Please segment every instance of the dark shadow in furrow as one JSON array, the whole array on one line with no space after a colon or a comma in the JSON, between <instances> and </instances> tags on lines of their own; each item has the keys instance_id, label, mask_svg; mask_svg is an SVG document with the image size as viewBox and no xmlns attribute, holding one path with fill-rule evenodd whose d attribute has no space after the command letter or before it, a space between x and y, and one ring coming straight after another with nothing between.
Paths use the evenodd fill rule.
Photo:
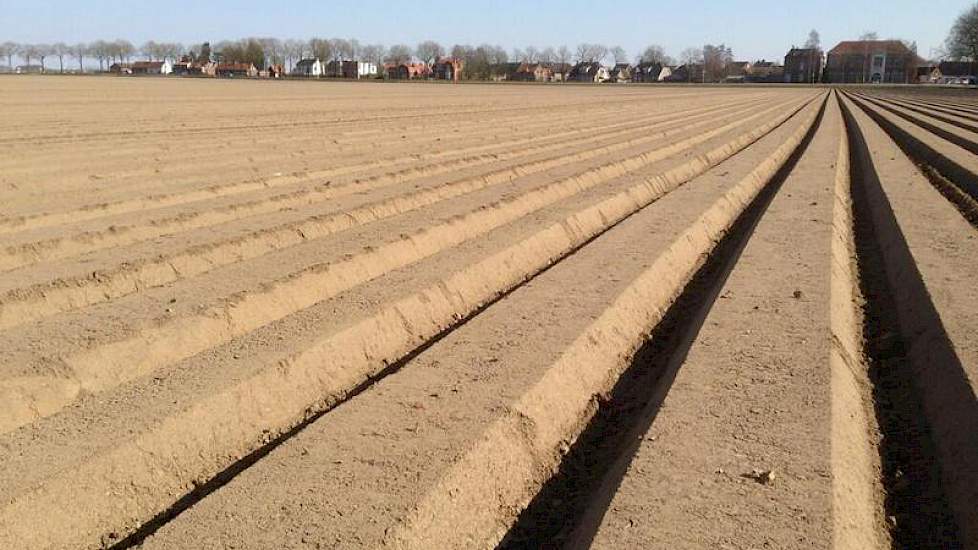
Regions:
<instances>
[{"instance_id":1,"label":"dark shadow in furrow","mask_svg":"<svg viewBox=\"0 0 978 550\"><path fill-rule=\"evenodd\" d=\"M955 134L928 122L919 117L915 116L899 111L892 105L873 97L860 94L853 97L862 104L867 102L873 104L933 134L974 154L978 154L978 143Z\"/></svg>"},{"instance_id":2,"label":"dark shadow in furrow","mask_svg":"<svg viewBox=\"0 0 978 550\"><path fill-rule=\"evenodd\" d=\"M590 545L612 500L670 388L692 344L761 217L809 144L821 122L825 107L824 101L812 128L783 166L736 221L701 268L697 272L637 353L608 396L599 401L596 413L562 461L558 471L542 488L520 516L497 548L501 549L582 548Z\"/></svg>"},{"instance_id":3,"label":"dark shadow in furrow","mask_svg":"<svg viewBox=\"0 0 978 550\"><path fill-rule=\"evenodd\" d=\"M942 114L963 118L974 122L978 122L978 116L973 112L963 111L949 106L927 101L923 99L920 99L915 96L901 97L903 96L892 96L900 99L913 102L913 104L923 108L934 109L939 109Z\"/></svg>"},{"instance_id":4,"label":"dark shadow in furrow","mask_svg":"<svg viewBox=\"0 0 978 550\"><path fill-rule=\"evenodd\" d=\"M952 161L883 117L872 109L868 107L857 98L850 95L851 99L894 140L904 153L920 168L922 172L941 194L951 202L972 225L978 227L978 175Z\"/></svg>"},{"instance_id":5,"label":"dark shadow in furrow","mask_svg":"<svg viewBox=\"0 0 978 550\"><path fill-rule=\"evenodd\" d=\"M879 446L886 510L894 548L907 549L933 548L952 549L963 547L947 489L950 484L974 484L978 442L978 404L931 300L874 168L867 144L846 105L842 105L850 143L851 186L855 223L854 232L861 290L864 297L864 339L875 411L882 436ZM946 438L944 456L954 448L965 453L948 472L942 467L935 435ZM931 401L925 406L925 393Z\"/></svg>"},{"instance_id":6,"label":"dark shadow in furrow","mask_svg":"<svg viewBox=\"0 0 978 550\"><path fill-rule=\"evenodd\" d=\"M888 97L884 98L877 98L874 96L866 96L886 102L889 101L901 101L901 103L896 103L897 106L941 121L961 128L969 131L978 133L978 125L968 123L954 118L948 113L932 110L920 105L910 102L905 99Z\"/></svg>"}]
</instances>

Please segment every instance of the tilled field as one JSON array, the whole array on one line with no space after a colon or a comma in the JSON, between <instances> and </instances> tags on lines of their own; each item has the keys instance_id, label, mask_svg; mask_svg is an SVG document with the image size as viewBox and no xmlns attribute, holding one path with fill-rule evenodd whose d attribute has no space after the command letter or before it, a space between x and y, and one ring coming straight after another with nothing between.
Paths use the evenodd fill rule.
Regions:
<instances>
[{"instance_id":1,"label":"tilled field","mask_svg":"<svg viewBox=\"0 0 978 550\"><path fill-rule=\"evenodd\" d=\"M978 100L937 90L689 87L463 86L13 77L0 79L0 482L0 548L542 548L793 548L978 547L978 232Z\"/></svg>"}]
</instances>

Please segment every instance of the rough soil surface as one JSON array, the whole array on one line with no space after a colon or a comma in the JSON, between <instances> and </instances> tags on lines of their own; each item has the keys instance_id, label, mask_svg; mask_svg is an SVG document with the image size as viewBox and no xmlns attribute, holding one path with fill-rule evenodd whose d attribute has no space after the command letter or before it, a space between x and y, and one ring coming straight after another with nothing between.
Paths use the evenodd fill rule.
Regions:
<instances>
[{"instance_id":1,"label":"rough soil surface","mask_svg":"<svg viewBox=\"0 0 978 550\"><path fill-rule=\"evenodd\" d=\"M975 353L975 203L978 106L965 96L872 90L749 87L447 86L108 78L9 77L1 79L0 240L0 548L494 547L883 547L890 542L975 546L973 442ZM907 527L902 509L916 497L933 499L948 525ZM897 435L911 405L921 411L911 439ZM890 379L878 375L895 348L902 353ZM910 460L899 452L916 441L925 454ZM887 335L864 323L887 318Z\"/></svg>"}]
</instances>

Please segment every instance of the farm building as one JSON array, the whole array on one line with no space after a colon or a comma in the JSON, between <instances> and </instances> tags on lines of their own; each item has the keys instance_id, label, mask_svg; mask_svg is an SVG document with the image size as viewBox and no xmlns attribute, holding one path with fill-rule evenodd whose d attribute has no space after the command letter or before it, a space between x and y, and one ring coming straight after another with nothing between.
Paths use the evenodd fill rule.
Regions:
<instances>
[{"instance_id":1,"label":"farm building","mask_svg":"<svg viewBox=\"0 0 978 550\"><path fill-rule=\"evenodd\" d=\"M664 77L660 74L660 81L671 82L702 82L704 78L704 65L698 64L686 64L670 69L669 74Z\"/></svg>"},{"instance_id":2,"label":"farm building","mask_svg":"<svg viewBox=\"0 0 978 550\"><path fill-rule=\"evenodd\" d=\"M796 48L792 47L786 55L784 61L784 82L791 83L815 83L820 81L822 77L823 63L823 54L821 50L817 48Z\"/></svg>"},{"instance_id":3,"label":"farm building","mask_svg":"<svg viewBox=\"0 0 978 550\"><path fill-rule=\"evenodd\" d=\"M131 67L131 74L138 75L167 75L173 73L173 66L169 61L163 60L165 61L142 61L133 63Z\"/></svg>"},{"instance_id":4,"label":"farm building","mask_svg":"<svg viewBox=\"0 0 978 550\"><path fill-rule=\"evenodd\" d=\"M362 61L348 61L343 61L342 72L344 78L352 79L373 78L377 77L379 74L378 66L374 63Z\"/></svg>"},{"instance_id":5,"label":"farm building","mask_svg":"<svg viewBox=\"0 0 978 550\"><path fill-rule=\"evenodd\" d=\"M865 40L863 41L843 41L828 52L825 74L827 83L909 83L915 80L919 57L900 40Z\"/></svg>"},{"instance_id":6,"label":"farm building","mask_svg":"<svg viewBox=\"0 0 978 550\"><path fill-rule=\"evenodd\" d=\"M194 59L189 56L183 56L179 62L173 64L171 74L183 76L186 75L203 75L214 76L216 73L216 64L210 61L205 61Z\"/></svg>"},{"instance_id":7,"label":"farm building","mask_svg":"<svg viewBox=\"0 0 978 550\"><path fill-rule=\"evenodd\" d=\"M511 80L533 82L549 82L555 80L554 71L551 65L542 63L520 63L509 79Z\"/></svg>"},{"instance_id":8,"label":"farm building","mask_svg":"<svg viewBox=\"0 0 978 550\"><path fill-rule=\"evenodd\" d=\"M737 78L744 79L750 72L752 67L752 63L748 61L734 61L726 64L726 73L728 78Z\"/></svg>"},{"instance_id":9,"label":"farm building","mask_svg":"<svg viewBox=\"0 0 978 550\"><path fill-rule=\"evenodd\" d=\"M109 73L120 74L132 74L132 64L126 63L113 63L109 68Z\"/></svg>"},{"instance_id":10,"label":"farm building","mask_svg":"<svg viewBox=\"0 0 978 550\"><path fill-rule=\"evenodd\" d=\"M662 73L663 66L658 63L654 63L642 62L635 66L632 75L633 82L658 82L661 71Z\"/></svg>"},{"instance_id":11,"label":"farm building","mask_svg":"<svg viewBox=\"0 0 978 550\"><path fill-rule=\"evenodd\" d=\"M229 78L234 77L258 77L258 71L254 64L248 63L236 63L221 63L216 66L216 76Z\"/></svg>"},{"instance_id":12,"label":"farm building","mask_svg":"<svg viewBox=\"0 0 978 550\"><path fill-rule=\"evenodd\" d=\"M263 71L260 71L259 76L265 78L280 78L285 76L285 70L283 65L279 64L275 64L267 67L267 69Z\"/></svg>"},{"instance_id":13,"label":"farm building","mask_svg":"<svg viewBox=\"0 0 978 550\"><path fill-rule=\"evenodd\" d=\"M404 63L402 64L389 64L385 66L385 70L387 78L395 80L411 80L428 78L431 74L431 70L425 63Z\"/></svg>"},{"instance_id":14,"label":"farm building","mask_svg":"<svg viewBox=\"0 0 978 550\"><path fill-rule=\"evenodd\" d=\"M611 77L610 72L607 68L596 62L581 62L574 66L571 70L568 77L568 81L589 82L596 82L600 83L609 81Z\"/></svg>"},{"instance_id":15,"label":"farm building","mask_svg":"<svg viewBox=\"0 0 978 550\"><path fill-rule=\"evenodd\" d=\"M520 77L519 73L523 64L518 62L508 62L491 65L491 79L494 81L509 81L518 80Z\"/></svg>"},{"instance_id":16,"label":"farm building","mask_svg":"<svg viewBox=\"0 0 978 550\"><path fill-rule=\"evenodd\" d=\"M746 80L752 82L782 82L784 78L784 67L773 61L768 61L762 60L751 63L747 75Z\"/></svg>"},{"instance_id":17,"label":"farm building","mask_svg":"<svg viewBox=\"0 0 978 550\"><path fill-rule=\"evenodd\" d=\"M458 81L461 77L465 62L461 59L452 57L454 58L444 58L435 63L433 70L434 78L440 80Z\"/></svg>"},{"instance_id":18,"label":"farm building","mask_svg":"<svg viewBox=\"0 0 978 550\"><path fill-rule=\"evenodd\" d=\"M364 78L370 78L378 76L379 72L376 64L368 62L347 60L346 61L334 60L324 64L324 76L332 78L344 78L354 80Z\"/></svg>"},{"instance_id":19,"label":"farm building","mask_svg":"<svg viewBox=\"0 0 978 550\"><path fill-rule=\"evenodd\" d=\"M929 67L930 70L926 82L937 83L948 83L955 82L959 79L978 76L978 62L950 61L943 61L934 67Z\"/></svg>"},{"instance_id":20,"label":"farm building","mask_svg":"<svg viewBox=\"0 0 978 550\"><path fill-rule=\"evenodd\" d=\"M629 63L617 63L609 72L609 81L617 83L630 83L633 79L633 69Z\"/></svg>"},{"instance_id":21,"label":"farm building","mask_svg":"<svg viewBox=\"0 0 978 550\"><path fill-rule=\"evenodd\" d=\"M569 64L565 63L554 63L550 65L553 72L553 81L558 82L562 82L568 80L569 74L573 67Z\"/></svg>"},{"instance_id":22,"label":"farm building","mask_svg":"<svg viewBox=\"0 0 978 550\"><path fill-rule=\"evenodd\" d=\"M305 58L296 63L291 72L291 75L296 76L319 77L324 75L324 64L317 58Z\"/></svg>"}]
</instances>

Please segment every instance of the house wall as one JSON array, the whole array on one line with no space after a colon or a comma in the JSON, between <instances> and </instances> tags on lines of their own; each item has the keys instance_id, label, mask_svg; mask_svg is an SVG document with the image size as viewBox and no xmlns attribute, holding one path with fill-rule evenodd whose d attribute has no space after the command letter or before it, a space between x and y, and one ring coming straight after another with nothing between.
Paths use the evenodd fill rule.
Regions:
<instances>
[{"instance_id":1,"label":"house wall","mask_svg":"<svg viewBox=\"0 0 978 550\"><path fill-rule=\"evenodd\" d=\"M829 54L826 72L827 81L834 83L864 83L873 82L873 74L879 74L881 83L913 83L915 69L913 57L909 55L889 54L871 51L867 54ZM881 70L872 66L873 60L875 56L883 56L884 60Z\"/></svg>"}]
</instances>

